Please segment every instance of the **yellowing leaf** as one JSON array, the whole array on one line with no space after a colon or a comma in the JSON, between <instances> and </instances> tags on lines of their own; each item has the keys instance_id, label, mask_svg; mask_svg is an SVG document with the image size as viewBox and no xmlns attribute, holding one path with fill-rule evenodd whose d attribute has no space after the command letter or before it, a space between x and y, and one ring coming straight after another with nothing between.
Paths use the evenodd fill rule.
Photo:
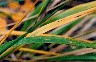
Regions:
<instances>
[{"instance_id":1,"label":"yellowing leaf","mask_svg":"<svg viewBox=\"0 0 96 62\"><path fill-rule=\"evenodd\" d=\"M6 26L6 24L7 24L5 19L1 17L0 18L0 27ZM0 30L6 30L8 28L4 27L6 28L1 28Z\"/></svg>"},{"instance_id":2,"label":"yellowing leaf","mask_svg":"<svg viewBox=\"0 0 96 62\"><path fill-rule=\"evenodd\" d=\"M29 10L31 6L34 6L32 0L25 0L25 2L23 6L22 4L20 11L24 11L24 12ZM34 9L33 7L32 9Z\"/></svg>"},{"instance_id":3,"label":"yellowing leaf","mask_svg":"<svg viewBox=\"0 0 96 62\"><path fill-rule=\"evenodd\" d=\"M33 6L34 7L30 10L32 11L33 10L35 6L33 5L37 2L34 3L30 0L26 0L24 4L25 5L22 5L20 9L17 13L13 14L12 15L13 20L16 21L21 20L24 14ZM12 4L14 5L13 2Z\"/></svg>"},{"instance_id":4,"label":"yellowing leaf","mask_svg":"<svg viewBox=\"0 0 96 62\"><path fill-rule=\"evenodd\" d=\"M8 8L4 8L0 7L0 12L3 12L7 14L10 14L11 12Z\"/></svg>"},{"instance_id":5,"label":"yellowing leaf","mask_svg":"<svg viewBox=\"0 0 96 62\"><path fill-rule=\"evenodd\" d=\"M11 2L8 4L9 8L10 8L14 10L14 9L18 9L20 6L18 2Z\"/></svg>"},{"instance_id":6,"label":"yellowing leaf","mask_svg":"<svg viewBox=\"0 0 96 62\"><path fill-rule=\"evenodd\" d=\"M18 14L12 14L12 17L13 21L17 22L17 21L21 20L24 14L16 13Z\"/></svg>"}]
</instances>

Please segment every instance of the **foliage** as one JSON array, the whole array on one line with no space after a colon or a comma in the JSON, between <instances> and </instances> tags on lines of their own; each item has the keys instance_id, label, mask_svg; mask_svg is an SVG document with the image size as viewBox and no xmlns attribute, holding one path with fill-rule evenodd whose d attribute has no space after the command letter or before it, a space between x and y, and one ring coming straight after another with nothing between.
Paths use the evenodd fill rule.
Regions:
<instances>
[{"instance_id":1,"label":"foliage","mask_svg":"<svg viewBox=\"0 0 96 62\"><path fill-rule=\"evenodd\" d=\"M96 42L92 40L96 37L95 34L94 36L96 29L95 31L96 26L95 28L96 13L95 15L96 9L96 1L88 0L90 1L82 0L84 1L78 0L63 0L65 1L57 0L42 0L44 1L38 0L33 1L29 0L24 0L10 1L10 0L5 2L1 2L0 6L0 36L1 34L0 41L0 60L2 61L6 60L13 61L19 61L20 56L23 62L24 55L27 57L26 55L29 54L28 57L31 60L24 60L27 61L31 61L42 60L46 61L46 60L50 61L63 60L96 60L95 58L96 50L95 51L96 46ZM73 51L75 54L77 50L79 51L78 55L73 54ZM81 48L85 48L85 51L78 49L83 49ZM63 55L67 53L71 53L67 55ZM15 39L10 39L10 37L14 38ZM88 50L87 52L86 48L89 48ZM13 60L8 60L10 59L15 59ZM9 27L10 25L11 27L11 28ZM87 36L88 34L90 36ZM91 47L92 50L90 50ZM13 54L14 56L14 57L12 56ZM5 30L5 34L4 32ZM9 7L6 7L7 6ZM13 22L10 22L11 21ZM87 37L87 40L86 38ZM67 48L68 47L70 48ZM24 52L25 51L27 52ZM28 53L29 52L31 53ZM89 53L91 54L88 54ZM42 55L39 55L40 54Z\"/></svg>"}]
</instances>

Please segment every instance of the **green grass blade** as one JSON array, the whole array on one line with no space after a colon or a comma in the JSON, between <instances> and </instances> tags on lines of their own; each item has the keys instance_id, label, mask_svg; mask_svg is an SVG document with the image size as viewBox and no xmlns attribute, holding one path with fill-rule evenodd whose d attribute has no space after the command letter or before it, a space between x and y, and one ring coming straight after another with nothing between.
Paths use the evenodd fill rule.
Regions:
<instances>
[{"instance_id":1,"label":"green grass blade","mask_svg":"<svg viewBox=\"0 0 96 62\"><path fill-rule=\"evenodd\" d=\"M68 25L63 27L60 29L56 31L51 33L52 34L58 34L56 35L63 33L67 31L78 23L83 19L81 17L80 19L73 22ZM41 44L40 42L37 47L36 45L38 44L34 44L32 45L32 49L38 49L40 46L44 44L44 43Z\"/></svg>"},{"instance_id":2,"label":"green grass blade","mask_svg":"<svg viewBox=\"0 0 96 62\"><path fill-rule=\"evenodd\" d=\"M42 26L49 23L53 22L57 20L68 16L82 11L89 9L96 6L95 3L96 5L96 1L92 1L94 2L91 2L84 4L79 5L72 8L61 13L49 19L44 23L40 26ZM94 4L94 5L93 6L93 4Z\"/></svg>"},{"instance_id":3,"label":"green grass blade","mask_svg":"<svg viewBox=\"0 0 96 62\"><path fill-rule=\"evenodd\" d=\"M30 30L27 31L30 32L31 32L38 27L41 27L39 26L49 18L53 16L51 15L53 15L58 11L63 8L66 4L72 1L73 0L67 0L63 2L65 3L61 5L53 10L51 11L53 12L48 13L50 14L45 15L45 17L39 22L32 27L31 26Z\"/></svg>"},{"instance_id":4,"label":"green grass blade","mask_svg":"<svg viewBox=\"0 0 96 62\"><path fill-rule=\"evenodd\" d=\"M71 45L84 48L90 47L88 48L96 48L96 42L91 43L83 41L84 40L78 40L70 38L67 38L59 36L36 36L34 37L30 37L21 39L21 40L14 44L11 48L14 47L16 47L16 48L20 46L21 45L29 44L34 43L54 43L52 42L59 44L64 44ZM6 43L0 46L3 46L1 47L0 48L0 52L3 50L1 49L6 47L4 46L8 44L11 42L8 42ZM14 50L14 48L11 50L9 50L9 51L4 53L4 55L0 56L1 59L6 53L6 56L8 52L9 55L9 52ZM91 42L91 41L90 40L90 42ZM3 53L2 52L2 54L3 54Z\"/></svg>"},{"instance_id":5,"label":"green grass blade","mask_svg":"<svg viewBox=\"0 0 96 62\"><path fill-rule=\"evenodd\" d=\"M43 25L48 24L48 23L56 20L84 10L85 10L92 7L92 3L95 3L96 1L90 3L84 4L83 5L80 5L73 8L72 8L63 12L64 12L54 17L52 17L52 19L48 19L49 21L46 22L45 23L43 23ZM34 43L33 47L36 46ZM87 5L88 7L86 7ZM78 11L77 9L79 9ZM57 33L56 31L55 33ZM42 43L41 45L43 45ZM89 5L91 5L89 6ZM73 24L73 25L75 25ZM94 6L93 6L94 7ZM85 7L86 7L86 8ZM68 28L68 27L67 27ZM66 28L65 28L66 29ZM62 31L62 30L61 30ZM64 31L64 30L63 31ZM59 33L59 32L58 32Z\"/></svg>"},{"instance_id":6,"label":"green grass blade","mask_svg":"<svg viewBox=\"0 0 96 62\"><path fill-rule=\"evenodd\" d=\"M25 37L27 33L25 33L25 34L19 37L15 40L7 42L1 45L0 46L1 50L0 48L0 54L1 54L13 45L21 39Z\"/></svg>"},{"instance_id":7,"label":"green grass blade","mask_svg":"<svg viewBox=\"0 0 96 62\"><path fill-rule=\"evenodd\" d=\"M49 57L43 57L43 59L42 58L38 59L38 58L34 60L43 60L45 59L49 61L49 62L52 61L79 61L77 60L82 61L87 61L85 60L89 61L93 61L96 60L96 55L92 54L88 54L84 55L74 56L62 56L64 55L59 56Z\"/></svg>"},{"instance_id":8,"label":"green grass blade","mask_svg":"<svg viewBox=\"0 0 96 62\"><path fill-rule=\"evenodd\" d=\"M41 4L40 3L32 13L30 16L33 16L38 14L38 16L45 10L51 0L44 0ZM23 26L21 30L25 31L30 24L36 21L33 20L36 20L38 17L37 18L29 20L26 21Z\"/></svg>"},{"instance_id":9,"label":"green grass blade","mask_svg":"<svg viewBox=\"0 0 96 62\"><path fill-rule=\"evenodd\" d=\"M56 31L52 32L52 34L58 34L56 35L61 34L67 32L67 31L80 22L83 18L81 18L77 20L63 27Z\"/></svg>"},{"instance_id":10,"label":"green grass blade","mask_svg":"<svg viewBox=\"0 0 96 62\"><path fill-rule=\"evenodd\" d=\"M16 46L24 44L38 43L54 43L52 42L59 44L67 44L75 46L88 47L92 48L96 48L96 45L94 41L94 43L90 43L82 41L83 40L78 40L70 38L61 37L55 36L34 36L36 37L32 37L24 38L17 42L14 46ZM0 46L0 50L1 52L2 48L5 48L5 44L6 45L10 43L12 42L6 42L8 43L4 43L4 44ZM1 46L2 46L2 47L1 48Z\"/></svg>"},{"instance_id":11,"label":"green grass blade","mask_svg":"<svg viewBox=\"0 0 96 62\"><path fill-rule=\"evenodd\" d=\"M96 5L92 5L96 3L96 1L93 1L93 2L80 5L77 6L65 11L64 12L59 14L56 16L49 18L51 19L45 20L47 21L40 25L41 26L42 26L57 20L61 18L63 18L76 13L89 9L95 6ZM60 31L59 29L56 33L55 31L54 34L60 34L60 33L65 31L66 33L67 29L65 29L69 27L67 26L66 27L62 27L64 28ZM38 44L34 44L33 47L38 48L38 47L35 46ZM70 26L74 25L73 26L76 24L73 24L69 25ZM77 21L73 22L74 23ZM69 30L71 27L68 29ZM42 43L41 45L43 45ZM78 9L78 10L77 11L77 9ZM39 44L39 46L40 46L40 45ZM33 48L33 49L34 49L35 48Z\"/></svg>"}]
</instances>

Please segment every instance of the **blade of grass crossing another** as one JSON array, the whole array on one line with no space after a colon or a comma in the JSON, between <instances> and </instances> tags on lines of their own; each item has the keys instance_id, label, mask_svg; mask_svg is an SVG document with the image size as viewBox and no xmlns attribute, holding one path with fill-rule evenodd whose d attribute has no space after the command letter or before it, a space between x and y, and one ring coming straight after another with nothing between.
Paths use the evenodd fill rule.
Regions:
<instances>
[{"instance_id":1,"label":"blade of grass crossing another","mask_svg":"<svg viewBox=\"0 0 96 62\"><path fill-rule=\"evenodd\" d=\"M85 12L84 11L78 14L78 13L72 16L70 16L64 19L64 21L62 21L64 23L65 20L68 21L68 22L65 23L66 24L66 23L69 23L69 21L67 20L72 19L71 21L73 21L83 17L96 11L95 10L96 8L91 8L91 10L88 9L88 10L86 10ZM40 33L40 32L38 33L38 32L31 34L33 36L34 34L39 35L43 34L44 33L59 26L62 25L61 21L58 22L57 20L56 22L52 23L52 25L54 25L55 24L56 25L56 23L58 24L58 23L61 23L60 25L51 27L51 29L48 28L48 27L45 27L45 28L48 28L47 30L44 30L43 32ZM50 28L51 24L49 25ZM82 16L79 16L79 15L82 15ZM77 17L75 18L75 17ZM94 10L93 9L94 9ZM77 16L76 15L77 15ZM73 19L72 18L73 18ZM47 25L48 26L48 25ZM39 31L39 30L38 30ZM29 36L30 36L30 35ZM20 40L20 39L19 40Z\"/></svg>"},{"instance_id":2,"label":"blade of grass crossing another","mask_svg":"<svg viewBox=\"0 0 96 62\"><path fill-rule=\"evenodd\" d=\"M63 2L65 3L55 9L50 13L45 16L41 21L37 23L32 27L31 26L30 30L27 31L31 32L41 25L41 24L51 17L53 16L51 15L53 15L59 10L65 6L67 2L68 3L72 1L73 0L67 0Z\"/></svg>"},{"instance_id":3,"label":"blade of grass crossing another","mask_svg":"<svg viewBox=\"0 0 96 62\"><path fill-rule=\"evenodd\" d=\"M83 11L89 9L93 7L95 7L95 5L92 5L96 3L96 1L94 1L86 4L79 5L75 7L74 7L71 9L67 10L60 14L47 20L47 22L43 22L45 23L38 25L41 26L42 26L54 21L67 16L77 13L81 11ZM36 45L33 45L33 48L36 49L40 46L42 45L43 44L39 45L36 47ZM78 9L78 10L77 11L77 9ZM60 29L60 31L61 31L61 30ZM39 32L39 31L38 30L38 32ZM59 32L58 33L59 35ZM37 48L34 48L35 47Z\"/></svg>"},{"instance_id":4,"label":"blade of grass crossing another","mask_svg":"<svg viewBox=\"0 0 96 62\"><path fill-rule=\"evenodd\" d=\"M22 18L23 19L21 19L12 27L8 33L9 34L6 34L4 38L1 40L0 45L2 44L11 33L21 22L26 16L31 9L32 9L38 0L36 0L36 2L32 4L34 5L26 12Z\"/></svg>"},{"instance_id":5,"label":"blade of grass crossing another","mask_svg":"<svg viewBox=\"0 0 96 62\"><path fill-rule=\"evenodd\" d=\"M15 44L6 51L0 55L1 60L3 56L4 57L14 50L16 48L22 45L22 46L26 44L37 43L54 43L52 42L59 44L66 44L75 46L85 48L89 47L90 48L96 48L96 42L89 41L83 40L75 39L68 37L59 36L53 35L48 35L44 34L46 35L36 36L25 38L22 39ZM5 47L5 45L8 45L6 44L11 43L9 42L5 44L1 47L6 48ZM12 49L11 51L9 50ZM0 49L1 50L3 48Z\"/></svg>"},{"instance_id":6,"label":"blade of grass crossing another","mask_svg":"<svg viewBox=\"0 0 96 62\"><path fill-rule=\"evenodd\" d=\"M46 8L50 2L52 0L43 0L43 2L37 6L35 10L34 10L30 16L33 16L38 14L38 16L40 16L40 15ZM21 30L25 31L28 27L28 25L29 27L31 23L36 22L36 19L39 17L29 20L27 20L24 24ZM35 21L34 22L34 20L35 20Z\"/></svg>"},{"instance_id":7,"label":"blade of grass crossing another","mask_svg":"<svg viewBox=\"0 0 96 62\"><path fill-rule=\"evenodd\" d=\"M22 38L26 36L26 34L29 34L27 33L26 33L24 34L16 39L17 40L14 40L8 44L6 45L4 49L3 48L1 52L0 50L0 54L1 54L5 51L6 53L6 51L10 53L10 50L7 49L9 48L17 42ZM45 1L47 1L47 2L51 0L44 0L43 2L45 3ZM14 47L13 50L15 49ZM8 55L7 53L6 55ZM40 7L40 9L41 9L41 8ZM17 48L17 47L16 46L16 48ZM11 51L12 51L12 50L11 49Z\"/></svg>"},{"instance_id":8,"label":"blade of grass crossing another","mask_svg":"<svg viewBox=\"0 0 96 62\"><path fill-rule=\"evenodd\" d=\"M78 19L88 15L95 12L96 11L96 7L89 9L75 14L73 15L71 15L62 19L56 21L48 24L44 26L43 26L40 28L34 31L30 34L27 35L27 37L33 36L40 35L48 31L58 27L64 24L66 24L74 21Z\"/></svg>"},{"instance_id":9,"label":"blade of grass crossing another","mask_svg":"<svg viewBox=\"0 0 96 62\"><path fill-rule=\"evenodd\" d=\"M66 26L65 26L60 29L56 31L51 33L52 34L58 34L56 35L63 33L67 31L74 26L79 23L82 19L82 18L79 19L71 23ZM37 49L42 45L44 44L42 43L43 44L39 43L37 47L37 44L33 44L32 47L32 49Z\"/></svg>"},{"instance_id":10,"label":"blade of grass crossing another","mask_svg":"<svg viewBox=\"0 0 96 62\"><path fill-rule=\"evenodd\" d=\"M91 11L92 11L92 13L95 12L95 10L96 8L94 7L94 9L93 8L91 8L92 10L89 9L84 11L80 12L73 15L70 15L70 16L64 18L63 21L62 21L62 19L61 20L62 22L60 22L60 20L57 20L57 21L50 23L32 32L32 34L27 35L27 37L33 36L33 35L39 35L42 34L50 30L56 28L56 25L58 25L59 26L59 23L61 23L63 25L63 22L65 24L71 22L71 20L74 21L85 16L90 14L89 13L91 14ZM71 19L71 20L69 20L69 22L68 22L68 19ZM82 15L80 16L80 14ZM74 19L76 17L76 19ZM38 48L37 46L36 48ZM35 46L32 46L35 47ZM76 16L76 15L78 15ZM72 19L73 18L73 20ZM66 19L64 20L64 19ZM87 11L88 11L88 12ZM66 21L65 20L66 20ZM59 22L58 22L59 21ZM41 44L42 45L42 44Z\"/></svg>"},{"instance_id":11,"label":"blade of grass crossing another","mask_svg":"<svg viewBox=\"0 0 96 62\"><path fill-rule=\"evenodd\" d=\"M96 5L96 1L92 1L94 2L91 2L84 4L79 5L72 8L61 13L47 20L46 19L46 23L45 21L41 26L42 26L49 23L53 22L57 20L68 16L82 11L87 10L93 7L96 7L95 3Z\"/></svg>"}]
</instances>

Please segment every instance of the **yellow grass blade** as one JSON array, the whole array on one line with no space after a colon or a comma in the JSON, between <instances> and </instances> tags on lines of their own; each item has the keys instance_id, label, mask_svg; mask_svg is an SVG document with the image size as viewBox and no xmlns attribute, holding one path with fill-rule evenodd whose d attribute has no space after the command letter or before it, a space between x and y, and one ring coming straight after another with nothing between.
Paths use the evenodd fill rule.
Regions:
<instances>
[{"instance_id":1,"label":"yellow grass blade","mask_svg":"<svg viewBox=\"0 0 96 62\"><path fill-rule=\"evenodd\" d=\"M14 35L19 36L24 34L25 33L27 32L21 31L11 31L13 32L9 35ZM0 35L6 35L8 31L9 33L9 30L1 30L0 33Z\"/></svg>"},{"instance_id":2,"label":"yellow grass blade","mask_svg":"<svg viewBox=\"0 0 96 62\"><path fill-rule=\"evenodd\" d=\"M94 12L96 12L96 7L93 7L93 8L80 12L69 16L62 19L56 21L48 24L44 26L43 26L40 28L39 28L31 33L32 34L28 34L26 37L34 36L44 34L42 33L46 33L46 32L51 30L60 26L71 22L83 17L88 15Z\"/></svg>"},{"instance_id":3,"label":"yellow grass blade","mask_svg":"<svg viewBox=\"0 0 96 62\"><path fill-rule=\"evenodd\" d=\"M6 20L4 18L0 17L0 27L6 26L7 24ZM8 28L5 27L3 28L0 29L1 30L6 30Z\"/></svg>"},{"instance_id":4,"label":"yellow grass blade","mask_svg":"<svg viewBox=\"0 0 96 62\"><path fill-rule=\"evenodd\" d=\"M61 55L59 53L49 52L40 50L36 50L27 48L21 48L18 50L23 51L35 53L43 54L48 55Z\"/></svg>"},{"instance_id":5,"label":"yellow grass blade","mask_svg":"<svg viewBox=\"0 0 96 62\"><path fill-rule=\"evenodd\" d=\"M21 22L26 16L34 6L38 0L36 0L34 4L33 2L33 6L24 14L24 16L12 27L8 33L9 34L6 34L4 38L1 40L0 45L2 44L11 33Z\"/></svg>"}]
</instances>

